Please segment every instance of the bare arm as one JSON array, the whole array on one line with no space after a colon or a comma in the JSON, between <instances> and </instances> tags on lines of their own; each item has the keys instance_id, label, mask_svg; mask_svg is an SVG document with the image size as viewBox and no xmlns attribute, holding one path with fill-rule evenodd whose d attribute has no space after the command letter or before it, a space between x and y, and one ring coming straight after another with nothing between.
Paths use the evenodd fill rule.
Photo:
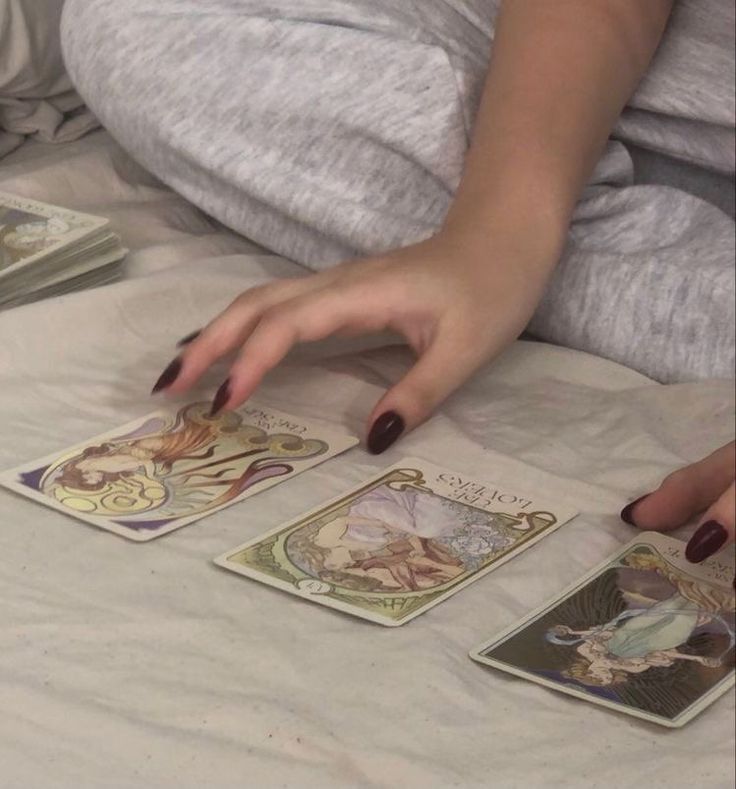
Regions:
<instances>
[{"instance_id":1,"label":"bare arm","mask_svg":"<svg viewBox=\"0 0 736 789\"><path fill-rule=\"evenodd\" d=\"M186 391L218 357L242 348L215 400L215 410L238 407L258 387L264 375L281 361L295 343L322 339L334 333L358 334L389 329L404 336L419 360L377 404L369 419L368 448L376 454L386 450L402 433L426 420L440 403L522 332L540 300L547 279L559 257L575 202L597 159L620 110L642 76L662 34L672 4L671 0L507 0L501 9L487 83L461 185L443 228L430 240L299 280L277 282L245 293L207 327L156 384L177 394Z\"/></svg>"},{"instance_id":2,"label":"bare arm","mask_svg":"<svg viewBox=\"0 0 736 789\"><path fill-rule=\"evenodd\" d=\"M476 252L492 247L512 229L512 236L536 242L532 257L546 268L554 267L574 206L602 151L616 119L642 77L658 45L673 5L671 0L505 0L500 10L487 80L461 185L446 223L446 230L463 239L463 244ZM525 230L536 228L531 238Z\"/></svg>"}]
</instances>

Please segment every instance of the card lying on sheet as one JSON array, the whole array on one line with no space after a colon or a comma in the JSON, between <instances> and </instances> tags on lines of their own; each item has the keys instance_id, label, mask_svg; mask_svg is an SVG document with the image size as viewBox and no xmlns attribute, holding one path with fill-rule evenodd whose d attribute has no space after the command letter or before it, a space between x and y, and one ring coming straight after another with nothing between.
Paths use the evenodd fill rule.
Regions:
<instances>
[{"instance_id":1,"label":"card lying on sheet","mask_svg":"<svg viewBox=\"0 0 736 789\"><path fill-rule=\"evenodd\" d=\"M251 405L211 418L209 403L194 403L178 409L161 410L72 448L0 474L1 485L82 520L136 541L147 541L174 530L299 474L357 444L358 439L280 412Z\"/></svg>"},{"instance_id":2,"label":"card lying on sheet","mask_svg":"<svg viewBox=\"0 0 736 789\"><path fill-rule=\"evenodd\" d=\"M668 727L681 727L734 685L734 567L733 554L692 566L684 557L685 543L656 533L644 534L549 603L472 652L472 659L569 694Z\"/></svg>"},{"instance_id":3,"label":"card lying on sheet","mask_svg":"<svg viewBox=\"0 0 736 789\"><path fill-rule=\"evenodd\" d=\"M571 508L540 499L532 494L474 481L421 460L408 459L388 469L360 487L283 526L226 553L214 561L222 567L327 606L388 626L399 626L421 614L551 532L576 514Z\"/></svg>"}]
</instances>

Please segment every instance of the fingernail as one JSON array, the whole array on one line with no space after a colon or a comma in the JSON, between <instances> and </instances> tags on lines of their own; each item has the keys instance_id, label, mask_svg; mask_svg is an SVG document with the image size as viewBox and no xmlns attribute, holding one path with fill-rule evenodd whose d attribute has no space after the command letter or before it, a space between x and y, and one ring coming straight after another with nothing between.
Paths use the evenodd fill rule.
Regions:
<instances>
[{"instance_id":1,"label":"fingernail","mask_svg":"<svg viewBox=\"0 0 736 789\"><path fill-rule=\"evenodd\" d=\"M218 389L214 398L209 416L213 417L221 411L230 398L230 381L228 378Z\"/></svg>"},{"instance_id":2,"label":"fingernail","mask_svg":"<svg viewBox=\"0 0 736 789\"><path fill-rule=\"evenodd\" d=\"M686 558L692 563L700 563L713 555L722 548L728 539L728 532L721 524L715 521L709 521L702 525L695 533L690 540L686 548Z\"/></svg>"},{"instance_id":3,"label":"fingernail","mask_svg":"<svg viewBox=\"0 0 736 789\"><path fill-rule=\"evenodd\" d=\"M620 513L620 518L627 524L635 526L636 524L633 519L633 511L639 503L646 499L651 494L647 494L628 504Z\"/></svg>"},{"instance_id":4,"label":"fingernail","mask_svg":"<svg viewBox=\"0 0 736 789\"><path fill-rule=\"evenodd\" d=\"M405 423L402 417L397 413L393 411L389 411L380 416L373 425L369 434L367 442L369 451L373 454L381 454L394 444L405 430Z\"/></svg>"},{"instance_id":5,"label":"fingernail","mask_svg":"<svg viewBox=\"0 0 736 789\"><path fill-rule=\"evenodd\" d=\"M171 385L176 379L180 373L182 366L181 360L177 356L166 368L157 381L150 394L155 394Z\"/></svg>"},{"instance_id":6,"label":"fingernail","mask_svg":"<svg viewBox=\"0 0 736 789\"><path fill-rule=\"evenodd\" d=\"M202 330L196 330L178 341L176 347L180 348L188 345L200 336Z\"/></svg>"}]
</instances>

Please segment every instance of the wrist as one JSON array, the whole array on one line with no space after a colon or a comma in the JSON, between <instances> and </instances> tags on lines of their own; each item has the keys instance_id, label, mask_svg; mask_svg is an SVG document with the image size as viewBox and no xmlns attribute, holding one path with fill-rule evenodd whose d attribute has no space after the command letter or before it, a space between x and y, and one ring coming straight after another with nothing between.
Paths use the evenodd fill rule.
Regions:
<instances>
[{"instance_id":1,"label":"wrist","mask_svg":"<svg viewBox=\"0 0 736 789\"><path fill-rule=\"evenodd\" d=\"M521 274L546 281L559 260L566 242L569 218L548 203L542 204L537 198L526 200L506 200L501 206L480 202L471 204L459 199L453 205L435 240L450 251L454 260L478 276L488 273L492 276L501 268L517 270Z\"/></svg>"}]
</instances>

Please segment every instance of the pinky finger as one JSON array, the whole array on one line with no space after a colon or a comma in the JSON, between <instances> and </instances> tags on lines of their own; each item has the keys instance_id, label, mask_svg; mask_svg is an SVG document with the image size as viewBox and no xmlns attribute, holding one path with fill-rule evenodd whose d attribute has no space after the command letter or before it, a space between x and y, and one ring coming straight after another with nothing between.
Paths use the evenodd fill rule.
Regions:
<instances>
[{"instance_id":1,"label":"pinky finger","mask_svg":"<svg viewBox=\"0 0 736 789\"><path fill-rule=\"evenodd\" d=\"M703 517L701 524L687 545L686 556L690 562L699 563L704 561L734 541L736 514L736 483L732 483L719 499L709 508Z\"/></svg>"}]
</instances>

